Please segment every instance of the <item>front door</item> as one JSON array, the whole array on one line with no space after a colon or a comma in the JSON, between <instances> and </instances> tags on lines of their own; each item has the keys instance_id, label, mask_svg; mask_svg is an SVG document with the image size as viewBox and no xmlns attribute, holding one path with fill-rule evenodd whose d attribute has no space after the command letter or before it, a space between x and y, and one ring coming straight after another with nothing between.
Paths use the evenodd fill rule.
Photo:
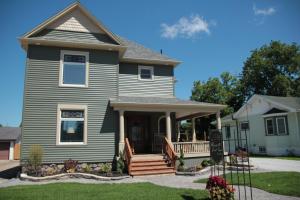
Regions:
<instances>
[{"instance_id":1,"label":"front door","mask_svg":"<svg viewBox=\"0 0 300 200\"><path fill-rule=\"evenodd\" d=\"M148 128L149 130L148 122L149 120L147 116L144 116L140 115L138 116L128 116L127 121L127 131L128 137L131 147L133 150L135 154L143 153L147 153L148 151L148 147L149 133Z\"/></svg>"}]
</instances>

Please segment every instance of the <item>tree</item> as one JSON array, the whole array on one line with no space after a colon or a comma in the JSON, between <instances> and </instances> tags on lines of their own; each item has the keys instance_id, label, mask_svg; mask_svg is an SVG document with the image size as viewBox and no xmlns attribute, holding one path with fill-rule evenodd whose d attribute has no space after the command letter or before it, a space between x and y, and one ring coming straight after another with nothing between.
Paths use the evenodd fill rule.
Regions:
<instances>
[{"instance_id":1,"label":"tree","mask_svg":"<svg viewBox=\"0 0 300 200\"><path fill-rule=\"evenodd\" d=\"M228 72L225 72L221 74L220 78L209 78L207 82L195 81L193 86L191 99L196 101L213 103L220 104L225 104L229 106L222 112L222 115L226 115L231 113L239 107L241 103L240 102L240 97L239 92L240 94L239 85L240 84L239 80Z\"/></svg>"},{"instance_id":2,"label":"tree","mask_svg":"<svg viewBox=\"0 0 300 200\"><path fill-rule=\"evenodd\" d=\"M0 126L1 127L3 127L1 123Z\"/></svg>"},{"instance_id":3,"label":"tree","mask_svg":"<svg viewBox=\"0 0 300 200\"><path fill-rule=\"evenodd\" d=\"M282 43L278 41L272 41L269 45L265 45L258 49L255 49L250 56L246 61L243 68L242 73L241 81L242 85L242 92L244 96L244 100L246 100L254 94L270 95L277 96L300 96L300 51L299 46L294 43L290 45Z\"/></svg>"}]
</instances>

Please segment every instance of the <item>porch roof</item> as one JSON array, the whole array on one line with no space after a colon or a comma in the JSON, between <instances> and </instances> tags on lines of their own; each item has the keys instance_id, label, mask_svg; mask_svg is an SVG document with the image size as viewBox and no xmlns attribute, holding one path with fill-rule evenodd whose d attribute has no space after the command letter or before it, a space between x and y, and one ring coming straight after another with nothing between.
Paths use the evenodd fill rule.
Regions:
<instances>
[{"instance_id":1,"label":"porch roof","mask_svg":"<svg viewBox=\"0 0 300 200\"><path fill-rule=\"evenodd\" d=\"M118 96L120 97L110 99L110 104L115 110L136 111L160 112L165 112L167 111L172 112L176 112L176 119L180 119L203 116L215 113L225 108L227 105L216 104L186 100L179 99L175 97L142 97L122 96Z\"/></svg>"}]
</instances>

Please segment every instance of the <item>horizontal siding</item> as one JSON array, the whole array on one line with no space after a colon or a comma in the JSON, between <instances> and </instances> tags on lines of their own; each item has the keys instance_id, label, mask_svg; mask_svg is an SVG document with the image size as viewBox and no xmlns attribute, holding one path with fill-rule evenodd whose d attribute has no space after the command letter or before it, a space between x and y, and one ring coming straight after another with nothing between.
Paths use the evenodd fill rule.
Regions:
<instances>
[{"instance_id":1,"label":"horizontal siding","mask_svg":"<svg viewBox=\"0 0 300 200\"><path fill-rule=\"evenodd\" d=\"M72 31L58 30L50 29L46 29L31 37L41 39L46 39L57 40L74 42L89 43L97 44L102 43L116 44L116 42L111 39L108 35L101 33L94 33L80 32Z\"/></svg>"},{"instance_id":2,"label":"horizontal siding","mask_svg":"<svg viewBox=\"0 0 300 200\"><path fill-rule=\"evenodd\" d=\"M43 146L44 152L44 162L53 162L58 163L70 158L84 162L102 162L111 161L115 153L116 118L116 114L109 105L109 98L117 96L118 55L116 52L96 51L91 50L89 53L90 62L89 75L89 88L73 88L59 87L59 69L60 49L54 47L30 46L28 52L28 59L27 64L24 103L22 147L22 154L21 158L24 162L28 157L30 145L39 144ZM88 134L87 145L77 146L56 146L56 140L57 104L83 104L88 106L87 130Z\"/></svg>"},{"instance_id":3,"label":"horizontal siding","mask_svg":"<svg viewBox=\"0 0 300 200\"><path fill-rule=\"evenodd\" d=\"M174 95L173 80L173 67L169 66L154 66L154 81L144 81L138 79L138 65L136 64L120 63L119 74L119 95L138 96L165 96L169 97Z\"/></svg>"}]
</instances>

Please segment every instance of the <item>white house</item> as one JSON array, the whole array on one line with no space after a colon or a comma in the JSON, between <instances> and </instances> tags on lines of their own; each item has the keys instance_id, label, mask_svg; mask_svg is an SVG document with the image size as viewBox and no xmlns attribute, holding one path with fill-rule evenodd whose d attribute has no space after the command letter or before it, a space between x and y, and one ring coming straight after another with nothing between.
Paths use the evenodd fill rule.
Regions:
<instances>
[{"instance_id":1,"label":"white house","mask_svg":"<svg viewBox=\"0 0 300 200\"><path fill-rule=\"evenodd\" d=\"M235 113L222 118L222 128L223 138L228 141L224 142L226 152L234 152L237 147L248 147L249 152L256 154L279 155L287 155L289 154L300 155L300 97L282 97L259 95L254 95ZM246 136L247 138L247 145L246 145Z\"/></svg>"}]
</instances>

